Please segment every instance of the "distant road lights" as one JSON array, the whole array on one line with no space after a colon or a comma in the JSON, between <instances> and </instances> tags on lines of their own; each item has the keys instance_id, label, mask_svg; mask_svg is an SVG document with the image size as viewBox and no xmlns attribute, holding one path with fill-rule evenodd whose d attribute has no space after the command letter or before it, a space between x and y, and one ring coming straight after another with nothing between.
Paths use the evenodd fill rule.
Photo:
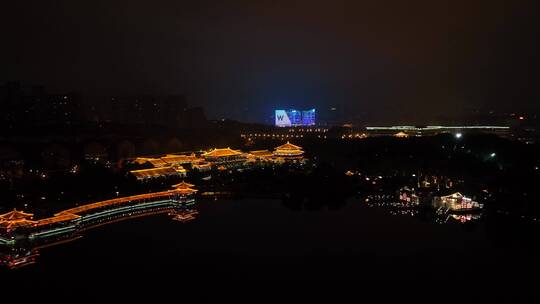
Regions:
<instances>
[{"instance_id":1,"label":"distant road lights","mask_svg":"<svg viewBox=\"0 0 540 304\"><path fill-rule=\"evenodd\" d=\"M455 137L458 139L462 138L462 133L457 133L456 132Z\"/></svg>"}]
</instances>

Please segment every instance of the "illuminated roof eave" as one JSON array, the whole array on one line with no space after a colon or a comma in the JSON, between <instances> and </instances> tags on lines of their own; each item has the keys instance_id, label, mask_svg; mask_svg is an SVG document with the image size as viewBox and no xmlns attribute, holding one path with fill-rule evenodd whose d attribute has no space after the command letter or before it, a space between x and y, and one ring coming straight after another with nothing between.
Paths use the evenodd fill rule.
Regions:
<instances>
[{"instance_id":1,"label":"illuminated roof eave","mask_svg":"<svg viewBox=\"0 0 540 304\"><path fill-rule=\"evenodd\" d=\"M180 189L185 189L190 188L195 186L195 185L188 183L184 181L181 182L172 186L173 188Z\"/></svg>"},{"instance_id":2,"label":"illuminated roof eave","mask_svg":"<svg viewBox=\"0 0 540 304\"><path fill-rule=\"evenodd\" d=\"M8 220L0 221L0 228L9 229L20 227L36 225L37 221L30 220L24 219L18 219L16 220Z\"/></svg>"},{"instance_id":3,"label":"illuminated roof eave","mask_svg":"<svg viewBox=\"0 0 540 304\"><path fill-rule=\"evenodd\" d=\"M164 196L171 195L178 193L186 194L184 190L189 190L194 193L198 191L194 189L174 189L160 192L144 194L137 195L119 198L88 204L64 210L53 215L57 216L71 214L79 214L79 213L98 208L110 206L114 205L118 205L129 202L142 199L146 199Z\"/></svg>"},{"instance_id":4,"label":"illuminated roof eave","mask_svg":"<svg viewBox=\"0 0 540 304\"><path fill-rule=\"evenodd\" d=\"M242 155L243 153L237 150L234 150L230 148L223 148L219 149L214 149L208 152L203 154L203 157L218 157L235 156Z\"/></svg>"},{"instance_id":5,"label":"illuminated roof eave","mask_svg":"<svg viewBox=\"0 0 540 304\"><path fill-rule=\"evenodd\" d=\"M33 215L33 214L22 212L24 211L19 211L15 209L13 209L13 210L4 214L0 215L0 220L14 220L27 218L31 218Z\"/></svg>"},{"instance_id":6,"label":"illuminated roof eave","mask_svg":"<svg viewBox=\"0 0 540 304\"><path fill-rule=\"evenodd\" d=\"M62 222L76 219L80 218L80 216L75 214L71 214L67 213L69 214L64 214L55 216L37 221L37 225L35 226L42 226L59 222Z\"/></svg>"},{"instance_id":7,"label":"illuminated roof eave","mask_svg":"<svg viewBox=\"0 0 540 304\"><path fill-rule=\"evenodd\" d=\"M302 148L302 147L291 144L288 140L287 143L284 144L280 146L276 147L275 151L276 150L301 150Z\"/></svg>"}]
</instances>

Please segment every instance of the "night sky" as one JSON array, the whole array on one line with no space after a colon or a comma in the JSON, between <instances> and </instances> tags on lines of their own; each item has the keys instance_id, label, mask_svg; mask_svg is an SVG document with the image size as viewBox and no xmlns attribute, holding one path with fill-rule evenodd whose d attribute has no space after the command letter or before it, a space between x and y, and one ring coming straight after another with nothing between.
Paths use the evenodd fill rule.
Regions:
<instances>
[{"instance_id":1,"label":"night sky","mask_svg":"<svg viewBox=\"0 0 540 304\"><path fill-rule=\"evenodd\" d=\"M0 5L1 46L0 51L0 81L17 80L32 84L42 84L56 91L77 90L86 95L127 94L186 94L189 104L203 106L211 119L225 117L247 121L264 121L275 107L317 108L321 112L335 106L349 118L369 122L429 122L444 114L467 114L475 110L523 110L540 107L539 73L540 67L540 17L532 1L435 1L393 1L387 0L365 1L234 1L180 0L122 1L41 0L37 1L11 1Z\"/></svg>"}]
</instances>

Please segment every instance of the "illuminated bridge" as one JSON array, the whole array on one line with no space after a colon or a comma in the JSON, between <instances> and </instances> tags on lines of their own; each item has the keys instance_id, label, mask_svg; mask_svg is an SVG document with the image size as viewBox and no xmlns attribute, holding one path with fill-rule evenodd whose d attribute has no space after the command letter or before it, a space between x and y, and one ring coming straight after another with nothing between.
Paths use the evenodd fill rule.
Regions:
<instances>
[{"instance_id":1,"label":"illuminated bridge","mask_svg":"<svg viewBox=\"0 0 540 304\"><path fill-rule=\"evenodd\" d=\"M64 210L55 214L51 217L38 220L32 220L33 214L23 212L15 210L0 216L0 245L6 245L11 246L24 243L35 243L41 241L47 242L53 239L73 237L78 232L112 222L153 213L160 213L175 208L192 206L195 202L193 195L198 191L193 189L194 185L183 182L173 186L173 189L159 192L124 197L92 203Z\"/></svg>"}]
</instances>

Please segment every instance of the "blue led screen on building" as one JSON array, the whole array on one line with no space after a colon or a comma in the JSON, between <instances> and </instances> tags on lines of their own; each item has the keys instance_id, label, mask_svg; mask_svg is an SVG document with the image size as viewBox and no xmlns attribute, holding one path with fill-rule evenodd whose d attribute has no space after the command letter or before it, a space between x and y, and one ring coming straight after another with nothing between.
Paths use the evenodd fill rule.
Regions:
<instances>
[{"instance_id":1,"label":"blue led screen on building","mask_svg":"<svg viewBox=\"0 0 540 304\"><path fill-rule=\"evenodd\" d=\"M311 126L315 125L315 109L301 111L293 109L288 110L275 110L275 125L281 127L304 126Z\"/></svg>"}]
</instances>

